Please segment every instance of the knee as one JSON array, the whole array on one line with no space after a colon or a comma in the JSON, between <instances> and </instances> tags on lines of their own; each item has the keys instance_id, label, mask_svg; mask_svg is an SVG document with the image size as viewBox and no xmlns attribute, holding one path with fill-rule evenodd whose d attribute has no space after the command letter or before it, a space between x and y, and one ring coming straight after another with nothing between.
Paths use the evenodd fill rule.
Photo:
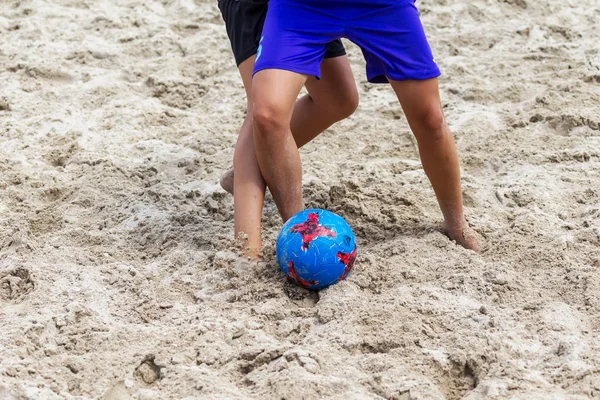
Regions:
<instances>
[{"instance_id":1,"label":"knee","mask_svg":"<svg viewBox=\"0 0 600 400\"><path fill-rule=\"evenodd\" d=\"M349 117L355 112L359 104L359 100L358 93L355 87L353 89L347 92L340 92L336 98L332 103L329 111L331 116L337 121L339 121Z\"/></svg>"},{"instance_id":2,"label":"knee","mask_svg":"<svg viewBox=\"0 0 600 400\"><path fill-rule=\"evenodd\" d=\"M446 124L444 115L440 107L431 107L420 114L420 118L418 120L418 125L422 134L427 136L432 139L440 139L449 133Z\"/></svg>"},{"instance_id":3,"label":"knee","mask_svg":"<svg viewBox=\"0 0 600 400\"><path fill-rule=\"evenodd\" d=\"M252 118L253 116L254 135L264 136L276 134L289 128L289 118L286 117L287 113L279 106L275 104L266 102L268 103L258 103L254 104Z\"/></svg>"},{"instance_id":4,"label":"knee","mask_svg":"<svg viewBox=\"0 0 600 400\"><path fill-rule=\"evenodd\" d=\"M355 87L354 90L341 98L338 104L338 116L340 120L347 118L355 112L358 107L359 103L359 99L358 94Z\"/></svg>"}]
</instances>

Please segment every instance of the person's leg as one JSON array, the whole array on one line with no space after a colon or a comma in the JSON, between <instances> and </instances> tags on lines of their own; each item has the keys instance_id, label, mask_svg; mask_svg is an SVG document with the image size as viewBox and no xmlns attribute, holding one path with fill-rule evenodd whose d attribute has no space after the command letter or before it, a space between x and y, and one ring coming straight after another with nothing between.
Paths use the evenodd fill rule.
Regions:
<instances>
[{"instance_id":1,"label":"person's leg","mask_svg":"<svg viewBox=\"0 0 600 400\"><path fill-rule=\"evenodd\" d=\"M358 105L358 93L352 72L346 55L337 57L325 58L321 64L321 79L317 81L316 77L309 77L305 85L309 94L304 96L295 103L291 121L291 131L298 149L312 140L321 133L335 123L350 116L356 109ZM223 189L230 193L234 193L233 170L229 170L222 175L220 182Z\"/></svg>"},{"instance_id":2,"label":"person's leg","mask_svg":"<svg viewBox=\"0 0 600 400\"><path fill-rule=\"evenodd\" d=\"M449 237L462 246L476 251L480 250L478 241L474 233L468 226L464 218L460 176L459 160L451 132L445 121L439 95L437 78L424 80L390 81L407 118L409 125L417 140L421 159L423 167L432 185L444 217L445 228Z\"/></svg>"},{"instance_id":3,"label":"person's leg","mask_svg":"<svg viewBox=\"0 0 600 400\"><path fill-rule=\"evenodd\" d=\"M296 102L291 121L291 129L295 140L299 148L312 140L335 123L350 116L356 109L358 105L358 94L354 77L347 56L342 56L333 58L325 58L321 64L321 80L311 76L304 85L309 93Z\"/></svg>"},{"instance_id":4,"label":"person's leg","mask_svg":"<svg viewBox=\"0 0 600 400\"><path fill-rule=\"evenodd\" d=\"M279 69L262 69L255 73L252 83L252 92L254 135L254 144L256 155L260 169L284 221L303 209L302 188L302 170L298 149L290 129L290 124L294 107L298 93L306 81L306 76L298 73ZM239 179L236 169L236 186Z\"/></svg>"},{"instance_id":5,"label":"person's leg","mask_svg":"<svg viewBox=\"0 0 600 400\"><path fill-rule=\"evenodd\" d=\"M235 186L234 193L234 231L237 239L241 233L245 235L246 256L258 257L262 245L261 236L261 219L266 185L261 173L255 154L253 138L253 111L251 99L252 75L254 64L254 55L239 65L239 70L247 95L247 114L239 134L234 153L234 172L240 178L231 184Z\"/></svg>"},{"instance_id":6,"label":"person's leg","mask_svg":"<svg viewBox=\"0 0 600 400\"><path fill-rule=\"evenodd\" d=\"M255 257L259 255L261 244L261 229L260 225L266 185L262 177L255 155L253 140L252 105L250 99L252 76L256 52L259 47L263 24L267 13L267 0L257 1L219 0L218 5L221 12L234 57L246 91L247 103L247 114L240 131L234 154L234 169L238 171L240 178L236 183L237 187L234 199L234 225L235 237L239 238L242 232L246 238L246 254ZM233 178L230 183L233 192Z\"/></svg>"},{"instance_id":7,"label":"person's leg","mask_svg":"<svg viewBox=\"0 0 600 400\"><path fill-rule=\"evenodd\" d=\"M411 129L417 140L423 167L432 185L444 217L446 231L451 238L464 247L478 251L479 244L473 231L469 229L464 217L458 157L452 135L445 121L440 100L437 78L441 73L435 62L414 2L396 2L387 6L374 3L362 3L360 7L349 13L352 17L348 24L349 38L361 47L367 63L367 76L370 81L376 83L389 81L398 97Z\"/></svg>"}]
</instances>

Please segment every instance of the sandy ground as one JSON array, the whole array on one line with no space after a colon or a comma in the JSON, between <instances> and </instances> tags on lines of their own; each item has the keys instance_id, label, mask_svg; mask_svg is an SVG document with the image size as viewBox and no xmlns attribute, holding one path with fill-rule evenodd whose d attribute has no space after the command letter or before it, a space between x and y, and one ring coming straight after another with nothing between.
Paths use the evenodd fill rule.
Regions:
<instances>
[{"instance_id":1,"label":"sandy ground","mask_svg":"<svg viewBox=\"0 0 600 400\"><path fill-rule=\"evenodd\" d=\"M600 397L600 28L600 3L596 0L419 0L423 21L443 74L440 82L447 119L457 136L469 222L487 238L488 250L479 256L456 246L440 232L441 218L406 122L389 87L366 84L360 51L348 45L362 103L355 115L332 128L302 151L307 206L327 208L344 216L355 230L360 248L354 274L346 281L316 294L287 283L273 261L273 243L281 222L270 199L265 209L266 262L255 264L240 259L232 248L232 199L217 184L220 173L231 165L233 149L246 102L215 0L121 0L0 0L0 399L317 399L584 399Z\"/></svg>"}]
</instances>

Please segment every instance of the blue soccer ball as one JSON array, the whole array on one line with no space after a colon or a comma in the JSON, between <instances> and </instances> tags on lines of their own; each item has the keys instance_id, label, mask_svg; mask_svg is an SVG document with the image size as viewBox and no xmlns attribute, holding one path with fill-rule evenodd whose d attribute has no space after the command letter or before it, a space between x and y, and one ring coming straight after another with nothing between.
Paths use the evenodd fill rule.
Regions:
<instances>
[{"instance_id":1,"label":"blue soccer ball","mask_svg":"<svg viewBox=\"0 0 600 400\"><path fill-rule=\"evenodd\" d=\"M299 285L309 289L316 290L324 288L346 278L352 269L354 264L357 252L356 240L351 228L343 218L329 211L318 209L300 211L286 222L279 233L276 244L276 257L281 270Z\"/></svg>"}]
</instances>

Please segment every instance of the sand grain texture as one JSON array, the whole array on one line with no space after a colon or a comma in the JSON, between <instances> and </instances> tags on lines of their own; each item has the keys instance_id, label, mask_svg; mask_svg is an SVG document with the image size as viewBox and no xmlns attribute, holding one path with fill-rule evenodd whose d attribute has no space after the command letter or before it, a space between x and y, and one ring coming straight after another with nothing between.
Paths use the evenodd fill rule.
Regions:
<instances>
[{"instance_id":1,"label":"sand grain texture","mask_svg":"<svg viewBox=\"0 0 600 400\"><path fill-rule=\"evenodd\" d=\"M0 0L0 398L7 399L315 399L586 399L600 396L600 52L600 4L595 0L472 0L423 0L418 2L430 41L444 74L440 84L447 119L455 133L462 164L465 200L470 222L487 239L487 251L480 256L456 246L440 232L441 215L420 164L412 135L389 87L366 84L362 59L356 47L348 46L362 101L358 111L302 150L307 206L330 209L343 215L354 228L360 247L355 271L348 280L319 293L309 293L286 282L273 261L273 242L281 223L270 199L264 213L267 262L255 264L240 259L231 247L233 199L218 187L219 174L231 165L236 134L244 115L245 98L215 1Z\"/></svg>"}]
</instances>

